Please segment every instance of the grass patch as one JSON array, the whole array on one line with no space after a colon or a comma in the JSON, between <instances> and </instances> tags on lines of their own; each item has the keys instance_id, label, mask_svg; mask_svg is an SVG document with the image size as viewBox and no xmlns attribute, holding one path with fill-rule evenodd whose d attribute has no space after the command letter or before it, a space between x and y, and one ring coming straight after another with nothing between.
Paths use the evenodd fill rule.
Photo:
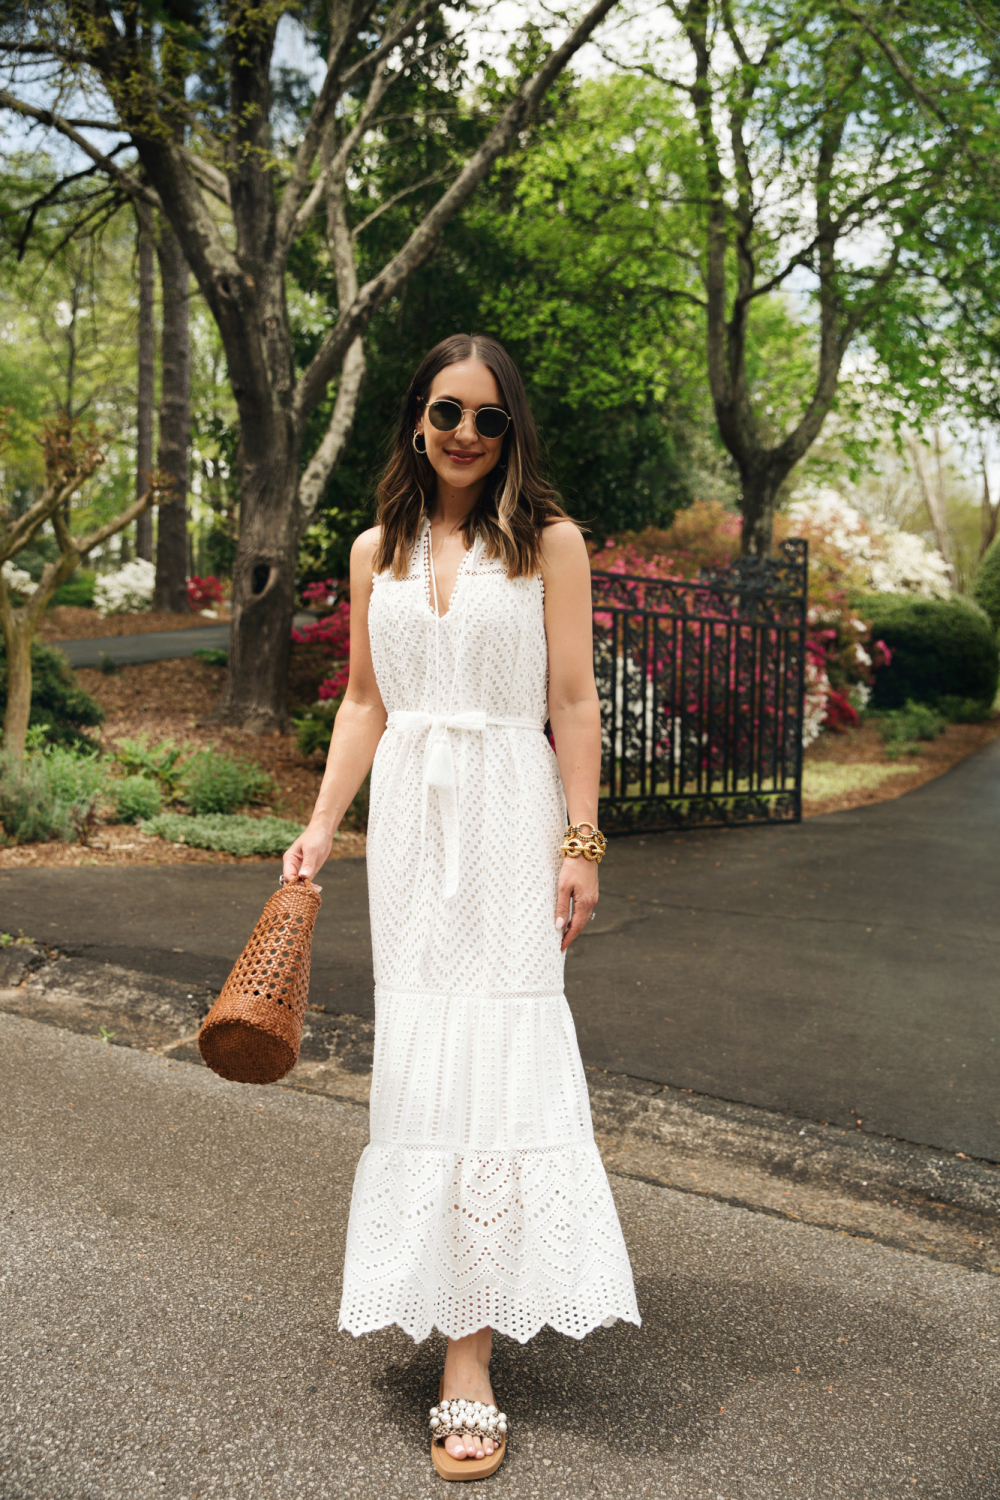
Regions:
<instances>
[{"instance_id":1,"label":"grass patch","mask_svg":"<svg viewBox=\"0 0 1000 1500\"><path fill-rule=\"evenodd\" d=\"M912 772L914 767L907 765L890 765L871 763L855 763L814 761L805 763L803 770L803 796L808 799L815 800L841 796L865 789L875 789L891 777Z\"/></svg>"},{"instance_id":2,"label":"grass patch","mask_svg":"<svg viewBox=\"0 0 1000 1500\"><path fill-rule=\"evenodd\" d=\"M195 816L173 813L164 813L140 823L141 830L175 843L182 843L195 848L204 848L239 856L264 855L279 856L303 830L301 824L271 816L252 818L246 815L219 813Z\"/></svg>"}]
</instances>

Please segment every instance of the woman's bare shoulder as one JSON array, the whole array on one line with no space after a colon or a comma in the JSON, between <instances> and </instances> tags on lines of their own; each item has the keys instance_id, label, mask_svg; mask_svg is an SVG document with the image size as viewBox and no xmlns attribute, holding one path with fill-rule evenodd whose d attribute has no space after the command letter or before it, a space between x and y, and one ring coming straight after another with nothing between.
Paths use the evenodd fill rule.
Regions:
<instances>
[{"instance_id":1,"label":"woman's bare shoulder","mask_svg":"<svg viewBox=\"0 0 1000 1500\"><path fill-rule=\"evenodd\" d=\"M352 562L365 563L373 563L377 547L381 539L382 527L376 525L359 534L352 545L351 556Z\"/></svg>"},{"instance_id":2,"label":"woman's bare shoulder","mask_svg":"<svg viewBox=\"0 0 1000 1500\"><path fill-rule=\"evenodd\" d=\"M542 564L546 570L575 565L588 561L585 541L578 525L570 519L557 519L543 527L540 538L540 552Z\"/></svg>"}]
</instances>

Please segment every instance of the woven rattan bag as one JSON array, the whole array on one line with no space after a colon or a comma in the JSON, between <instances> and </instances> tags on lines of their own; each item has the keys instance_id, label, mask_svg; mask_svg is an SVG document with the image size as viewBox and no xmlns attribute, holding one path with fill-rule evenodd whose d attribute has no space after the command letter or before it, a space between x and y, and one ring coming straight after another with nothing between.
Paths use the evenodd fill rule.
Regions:
<instances>
[{"instance_id":1,"label":"woven rattan bag","mask_svg":"<svg viewBox=\"0 0 1000 1500\"><path fill-rule=\"evenodd\" d=\"M289 1072L297 1061L309 988L312 932L321 901L318 887L303 877L283 885L270 897L250 939L202 1025L197 1041L204 1063L227 1080L255 1084L273 1083Z\"/></svg>"}]
</instances>

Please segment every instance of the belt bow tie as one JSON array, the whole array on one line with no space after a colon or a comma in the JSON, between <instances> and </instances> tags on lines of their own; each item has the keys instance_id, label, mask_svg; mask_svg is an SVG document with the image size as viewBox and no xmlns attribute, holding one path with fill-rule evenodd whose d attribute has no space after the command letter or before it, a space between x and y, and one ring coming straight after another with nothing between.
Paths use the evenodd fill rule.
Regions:
<instances>
[{"instance_id":1,"label":"belt bow tie","mask_svg":"<svg viewBox=\"0 0 1000 1500\"><path fill-rule=\"evenodd\" d=\"M535 721L525 719L488 717L482 710L445 714L399 710L388 714L388 728L401 731L429 731L424 751L423 772L424 791L422 817L422 845L425 841L427 810L431 790L438 794L444 840L445 870L444 897L449 898L456 894L459 881L459 833L456 770L451 736L453 732L483 733L488 726L527 728L540 731L543 727Z\"/></svg>"}]
</instances>

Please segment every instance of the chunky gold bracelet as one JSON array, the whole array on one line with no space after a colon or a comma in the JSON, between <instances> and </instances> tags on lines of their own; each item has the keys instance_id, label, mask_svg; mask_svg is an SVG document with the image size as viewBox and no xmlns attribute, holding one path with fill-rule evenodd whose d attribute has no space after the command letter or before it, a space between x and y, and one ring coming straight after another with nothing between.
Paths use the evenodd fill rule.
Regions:
<instances>
[{"instance_id":1,"label":"chunky gold bracelet","mask_svg":"<svg viewBox=\"0 0 1000 1500\"><path fill-rule=\"evenodd\" d=\"M577 858L581 856L590 861L600 863L607 849L607 839L590 821L576 825L570 824L567 828L560 850L564 857Z\"/></svg>"}]
</instances>

